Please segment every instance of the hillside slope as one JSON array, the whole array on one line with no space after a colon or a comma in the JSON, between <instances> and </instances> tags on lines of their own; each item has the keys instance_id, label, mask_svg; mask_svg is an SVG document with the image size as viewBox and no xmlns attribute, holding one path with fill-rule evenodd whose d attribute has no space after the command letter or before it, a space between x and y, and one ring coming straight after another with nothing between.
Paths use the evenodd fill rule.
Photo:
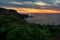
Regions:
<instances>
[{"instance_id":1,"label":"hillside slope","mask_svg":"<svg viewBox=\"0 0 60 40\"><path fill-rule=\"evenodd\" d=\"M25 18L25 16L23 16L23 19L22 16L21 16L22 14L18 14L18 13L16 14L16 10L14 15L14 12L12 12L6 9L3 8L0 8L0 40L53 40L53 36L52 35L57 32L58 33L60 31L59 29L56 29L56 27L54 25L48 25L46 26L46 25L39 25L39 24L30 23L28 22L24 19ZM18 16L18 15L20 15ZM51 28L51 27L53 27ZM18 14L18 15L17 15ZM28 17L28 16L27 16ZM58 31L58 32L57 31Z\"/></svg>"}]
</instances>

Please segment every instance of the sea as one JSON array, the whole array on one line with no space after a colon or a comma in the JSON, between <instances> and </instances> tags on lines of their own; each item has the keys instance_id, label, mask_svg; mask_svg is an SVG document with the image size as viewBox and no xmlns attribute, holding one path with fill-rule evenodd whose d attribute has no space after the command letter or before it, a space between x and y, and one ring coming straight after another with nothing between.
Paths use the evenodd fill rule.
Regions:
<instances>
[{"instance_id":1,"label":"sea","mask_svg":"<svg viewBox=\"0 0 60 40\"><path fill-rule=\"evenodd\" d=\"M25 18L28 22L33 23L39 24L44 25L42 24L47 25L47 24L54 25L60 25L60 14L28 14L33 16L34 17Z\"/></svg>"}]
</instances>

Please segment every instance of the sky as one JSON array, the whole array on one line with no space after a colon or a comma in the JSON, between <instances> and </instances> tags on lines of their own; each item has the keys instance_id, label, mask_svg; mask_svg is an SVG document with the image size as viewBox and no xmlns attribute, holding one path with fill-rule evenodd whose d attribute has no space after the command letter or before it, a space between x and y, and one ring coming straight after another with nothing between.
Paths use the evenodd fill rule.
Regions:
<instances>
[{"instance_id":1,"label":"sky","mask_svg":"<svg viewBox=\"0 0 60 40\"><path fill-rule=\"evenodd\" d=\"M8 8L12 9L11 8L16 10L21 13L60 13L60 0L0 0L0 7Z\"/></svg>"}]
</instances>

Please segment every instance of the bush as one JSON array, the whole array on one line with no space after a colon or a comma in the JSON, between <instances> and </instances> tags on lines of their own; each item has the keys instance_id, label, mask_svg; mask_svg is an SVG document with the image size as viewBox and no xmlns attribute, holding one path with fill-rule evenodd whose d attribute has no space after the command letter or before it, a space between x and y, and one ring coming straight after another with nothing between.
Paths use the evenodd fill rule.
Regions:
<instances>
[{"instance_id":1,"label":"bush","mask_svg":"<svg viewBox=\"0 0 60 40\"><path fill-rule=\"evenodd\" d=\"M16 16L12 15L8 15L5 13L9 13L8 10L7 12L3 13L5 12L0 12L0 40L53 40L53 39L52 35L57 32L58 35L59 33L60 29L59 25L58 27L53 25L41 25L33 23L30 23L26 21L26 20ZM6 10L5 9L5 11L6 11Z\"/></svg>"}]
</instances>

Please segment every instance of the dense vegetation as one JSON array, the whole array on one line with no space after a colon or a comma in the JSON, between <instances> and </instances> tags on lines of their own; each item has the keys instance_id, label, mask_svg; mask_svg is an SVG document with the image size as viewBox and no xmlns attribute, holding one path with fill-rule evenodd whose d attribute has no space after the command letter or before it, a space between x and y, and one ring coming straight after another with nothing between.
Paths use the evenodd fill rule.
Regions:
<instances>
[{"instance_id":1,"label":"dense vegetation","mask_svg":"<svg viewBox=\"0 0 60 40\"><path fill-rule=\"evenodd\" d=\"M0 8L0 40L54 40L59 38L60 36L59 37L60 33L60 25L41 25L27 22L24 18L26 17L24 16L23 19L21 15L23 14L18 14L15 10L15 13L10 11L11 10L3 9L5 8ZM29 16L26 15L27 18ZM13 10L12 9L12 11L13 11ZM56 38L55 39L55 37L56 37Z\"/></svg>"}]
</instances>

